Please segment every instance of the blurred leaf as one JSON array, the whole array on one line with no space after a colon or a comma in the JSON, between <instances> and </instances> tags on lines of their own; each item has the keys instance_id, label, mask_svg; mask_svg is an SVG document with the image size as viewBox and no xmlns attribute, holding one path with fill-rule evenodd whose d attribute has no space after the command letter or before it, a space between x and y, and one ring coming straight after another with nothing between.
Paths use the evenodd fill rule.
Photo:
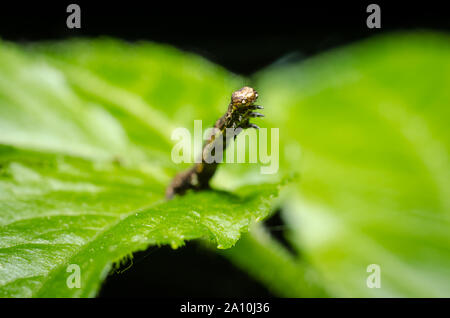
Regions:
<instances>
[{"instance_id":1,"label":"blurred leaf","mask_svg":"<svg viewBox=\"0 0 450 318\"><path fill-rule=\"evenodd\" d=\"M171 244L175 249L186 240L205 238L214 242L218 248L230 248L252 222L260 220L268 214L271 201L278 191L276 184L249 185L235 190L235 194L218 190L190 194L166 203L164 199L164 190L170 179L179 169L170 159L172 127L192 126L193 119L214 120L225 111L230 94L242 80L203 60L167 47L150 44L130 44L107 39L91 41L77 41L22 47L0 42L0 297L69 297L94 296L113 263L151 245ZM66 271L71 263L81 268L81 288L69 288L66 281L72 273Z\"/></svg>"},{"instance_id":2,"label":"blurred leaf","mask_svg":"<svg viewBox=\"0 0 450 318\"><path fill-rule=\"evenodd\" d=\"M163 201L164 187L179 168L169 160L172 128L182 126L192 129L193 119L203 119L208 126L221 115L232 91L244 84L243 80L200 58L163 46L143 43L135 45L108 39L90 41L80 40L20 48L7 43L0 43L0 145L0 276L0 296L93 296L115 261L153 244L183 245L184 240L203 237L213 241L220 249L232 246L251 223L267 216L278 186L268 184L236 186L264 181L254 165L231 165L221 168L213 185L233 192L212 191L192 194L167 203ZM450 116L450 42L448 36L428 33L384 36L329 52L297 64L275 65L254 76L266 116L261 126L280 128L281 173L300 171L300 184L275 204L281 206L290 241L299 252L299 256L291 255L262 228L258 226L235 247L222 253L281 296L450 296L450 133L448 127ZM82 289L69 289L66 284L68 264L77 264L81 267ZM367 266L378 263L381 268L381 289L366 288Z\"/></svg>"},{"instance_id":3,"label":"blurred leaf","mask_svg":"<svg viewBox=\"0 0 450 318\"><path fill-rule=\"evenodd\" d=\"M381 296L450 297L450 291L450 68L450 38L446 35L428 33L396 34L371 39L348 47L337 49L300 63L274 67L256 75L256 88L261 92L261 104L265 105L268 125L280 127L281 155L284 169L300 171L301 180L295 194L285 203L283 216L289 228L289 238L301 253L304 259L313 264L323 278L323 284L332 295L354 297ZM365 281L370 274L366 270L369 264L378 264L381 268L381 288L368 288Z\"/></svg>"}]
</instances>

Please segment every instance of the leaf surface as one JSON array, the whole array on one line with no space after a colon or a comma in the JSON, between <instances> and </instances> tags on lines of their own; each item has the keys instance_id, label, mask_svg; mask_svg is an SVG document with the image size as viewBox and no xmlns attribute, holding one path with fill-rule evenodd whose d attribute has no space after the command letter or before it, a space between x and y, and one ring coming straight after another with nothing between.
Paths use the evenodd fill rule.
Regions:
<instances>
[{"instance_id":1,"label":"leaf surface","mask_svg":"<svg viewBox=\"0 0 450 318\"><path fill-rule=\"evenodd\" d=\"M168 47L151 44L130 44L108 39L82 40L22 47L2 42L0 48L0 297L78 297L95 296L102 281L116 264L136 251L155 245L169 244L176 249L187 240L207 239L222 249L232 247L250 224L268 215L271 201L278 193L278 184L248 185L230 192L216 190L194 193L166 202L164 198L165 188L175 173L184 167L174 165L170 156L172 145L171 134L174 127L193 128L193 119L204 119L208 124L225 111L231 93L242 80L200 58L180 52ZM79 267L81 288L71 286L73 264Z\"/></svg>"},{"instance_id":2,"label":"leaf surface","mask_svg":"<svg viewBox=\"0 0 450 318\"><path fill-rule=\"evenodd\" d=\"M428 33L407 33L375 38L346 47L334 50L302 62L269 68L256 76L257 89L263 91L261 104L277 106L266 108L268 125L280 127L282 165L284 169L300 171L301 179L297 188L284 207L284 220L290 229L289 238L301 253L321 274L324 284L332 295L351 297L398 297L413 296L417 297L450 296L450 132L449 128L450 116L450 43L448 35ZM381 288L368 288L366 282L371 273L366 270L370 264L378 264L381 270Z\"/></svg>"}]
</instances>

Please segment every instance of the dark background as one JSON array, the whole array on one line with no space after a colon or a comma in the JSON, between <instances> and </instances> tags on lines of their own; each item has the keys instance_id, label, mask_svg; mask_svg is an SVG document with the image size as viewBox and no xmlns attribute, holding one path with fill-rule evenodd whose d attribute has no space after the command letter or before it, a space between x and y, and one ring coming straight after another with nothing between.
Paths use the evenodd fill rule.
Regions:
<instances>
[{"instance_id":1,"label":"dark background","mask_svg":"<svg viewBox=\"0 0 450 318\"><path fill-rule=\"evenodd\" d=\"M239 74L248 75L288 55L301 59L331 48L354 42L381 33L402 30L430 29L444 31L450 30L450 14L442 4L428 1L419 3L405 1L392 3L381 1L330 2L316 1L312 3L296 1L290 4L278 1L254 2L213 1L201 3L191 1L187 4L183 2L122 1L117 3L110 1L73 1L48 2L42 1L31 3L23 1L4 3L0 6L0 39L21 42L63 39L73 37L113 36L131 41L147 40L171 44L181 49L199 54ZM153 247L144 252L135 253L133 261L125 264L107 279L100 293L104 297L116 296L134 297L159 296L271 296L270 292L263 286L236 268L225 259L193 242L182 248L174 251L167 247ZM366 25L366 8L371 2L381 6L381 29L368 29ZM66 24L68 3L78 3L81 8L81 29L67 29ZM266 222L273 235L288 247L282 232L283 225L278 212Z\"/></svg>"},{"instance_id":2,"label":"dark background","mask_svg":"<svg viewBox=\"0 0 450 318\"><path fill-rule=\"evenodd\" d=\"M417 4L413 1L359 1L355 2L341 1L327 2L321 1L307 2L298 0L292 3L277 1L211 1L207 2L189 1L139 1L131 0L118 2L110 1L87 1L74 0L53 2L40 1L32 2L23 1L3 3L0 8L0 37L7 40L20 41L52 40L78 36L94 37L103 35L117 37L132 41L137 40L148 40L172 44L182 49L197 53L237 73L248 75L261 68L292 52L298 52L300 57L306 57L327 49L369 37L379 33L397 30L428 29L446 30L450 29L449 13L443 4L428 1ZM366 8L369 3L377 3L381 8L382 29L368 29L366 25ZM67 29L66 24L66 8L69 3L78 3L81 8L81 29Z\"/></svg>"}]
</instances>

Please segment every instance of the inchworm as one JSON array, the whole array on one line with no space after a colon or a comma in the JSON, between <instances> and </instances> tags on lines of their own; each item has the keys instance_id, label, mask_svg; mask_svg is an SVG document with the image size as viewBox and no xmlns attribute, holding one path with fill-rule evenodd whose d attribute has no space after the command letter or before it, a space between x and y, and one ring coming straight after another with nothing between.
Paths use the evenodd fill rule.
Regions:
<instances>
[{"instance_id":1,"label":"inchworm","mask_svg":"<svg viewBox=\"0 0 450 318\"><path fill-rule=\"evenodd\" d=\"M222 137L222 153L224 152L231 138L236 137L243 129L250 128L260 129L258 126L249 122L250 118L255 117L264 117L264 115L253 111L257 109L263 109L263 107L258 105L253 105L258 97L258 93L251 87L243 87L232 94L230 103L227 111L221 118L217 120L214 126L216 133L211 136L204 145L202 153L201 161L188 170L177 174L169 186L166 191L166 198L170 199L175 195L183 195L188 189L200 190L209 188L209 181L213 176L217 168L219 163L211 160L211 156L215 155L211 149L215 149L215 143ZM235 130L232 136L227 136L227 132L230 128Z\"/></svg>"}]
</instances>

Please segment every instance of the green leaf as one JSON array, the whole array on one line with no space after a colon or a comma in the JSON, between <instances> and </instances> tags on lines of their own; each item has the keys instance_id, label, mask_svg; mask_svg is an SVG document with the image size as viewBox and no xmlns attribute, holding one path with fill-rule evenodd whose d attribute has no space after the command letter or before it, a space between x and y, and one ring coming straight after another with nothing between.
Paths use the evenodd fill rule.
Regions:
<instances>
[{"instance_id":1,"label":"green leaf","mask_svg":"<svg viewBox=\"0 0 450 318\"><path fill-rule=\"evenodd\" d=\"M329 52L300 63L274 66L256 76L257 88L261 93L261 104L265 105L268 124L280 128L282 165L284 169L299 171L302 179L293 195L284 203L283 216L290 230L288 236L304 258L318 270L328 291L335 296L379 297L404 296L427 297L450 297L450 127L450 39L448 35L428 33L411 34L394 34L373 39ZM369 264L379 264L381 271L381 288L367 288L366 281L370 274L366 270Z\"/></svg>"},{"instance_id":2,"label":"green leaf","mask_svg":"<svg viewBox=\"0 0 450 318\"><path fill-rule=\"evenodd\" d=\"M194 118L212 122L224 112L231 92L239 86L242 80L202 59L166 47L153 44L128 44L109 39L85 40L21 47L0 41L0 297L76 297L95 296L102 281L116 262L151 245L169 244L175 248L192 239L207 239L222 249L232 247L249 225L269 215L271 201L278 193L278 184L247 185L230 192L216 190L194 193L166 202L164 196L166 186L177 171L183 169L171 161L170 152L172 147L171 134L174 127L192 128ZM70 288L71 268L72 263L80 267L81 288ZM216 179L217 186L229 188L226 183Z\"/></svg>"},{"instance_id":3,"label":"green leaf","mask_svg":"<svg viewBox=\"0 0 450 318\"><path fill-rule=\"evenodd\" d=\"M221 168L213 183L218 188L231 190L194 193L166 203L163 198L164 189L179 167L170 161L171 133L174 127L192 128L193 119L202 119L208 127L221 115L231 92L243 84L243 80L200 58L163 46L145 43L129 44L110 39L82 40L20 47L0 42L0 296L94 296L111 268L133 252L153 245L168 244L177 248L186 240L204 238L222 249L232 247L251 224L267 216L278 190L274 176L262 178L253 165L228 165ZM273 66L255 76L266 118L261 121L263 127L280 127L280 153L282 173L300 172L300 182L277 202L288 229L288 238L301 256L292 255L258 225L235 246L221 253L267 285L274 293L285 296L416 296L450 296L450 231L450 144L449 123L450 41L446 34L418 33L380 37L329 52L300 63ZM381 269L381 288L367 288L369 264L379 264ZM70 264L81 266L81 288L68 288Z\"/></svg>"}]
</instances>

